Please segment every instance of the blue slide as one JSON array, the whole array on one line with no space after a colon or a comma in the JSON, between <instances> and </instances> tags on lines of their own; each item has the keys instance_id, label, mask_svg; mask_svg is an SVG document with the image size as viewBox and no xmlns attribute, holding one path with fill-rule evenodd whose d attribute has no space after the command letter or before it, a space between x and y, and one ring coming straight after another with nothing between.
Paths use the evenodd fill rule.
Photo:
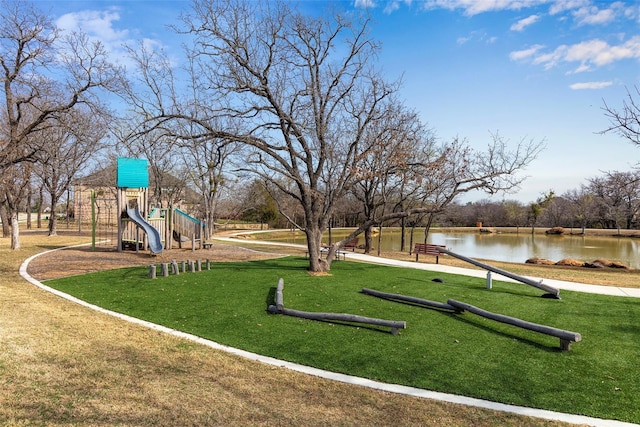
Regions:
<instances>
[{"instance_id":1,"label":"blue slide","mask_svg":"<svg viewBox=\"0 0 640 427\"><path fill-rule=\"evenodd\" d=\"M161 237L159 231L156 229L145 220L140 213L137 207L133 208L127 208L127 213L129 217L136 225L140 227L144 230L148 237L149 247L152 253L157 254L162 253L163 247Z\"/></svg>"}]
</instances>

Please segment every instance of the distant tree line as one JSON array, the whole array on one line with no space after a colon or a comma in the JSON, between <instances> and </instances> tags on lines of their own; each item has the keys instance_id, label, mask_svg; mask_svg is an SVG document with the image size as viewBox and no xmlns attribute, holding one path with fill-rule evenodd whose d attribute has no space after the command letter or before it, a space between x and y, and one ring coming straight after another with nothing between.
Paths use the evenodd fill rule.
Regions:
<instances>
[{"instance_id":1,"label":"distant tree line","mask_svg":"<svg viewBox=\"0 0 640 427\"><path fill-rule=\"evenodd\" d=\"M629 171L625 172L607 172L600 176L587 179L586 184L558 196L552 191L542 195L536 200L528 203L512 200L494 200L488 199L462 204L454 201L430 220L427 215L411 217L409 226L423 227L428 225L444 227L477 227L480 223L484 227L515 227L522 228L547 227L559 227L582 230L586 228L603 229L640 229L640 171ZM340 201L340 206L332 220L333 227L358 227L367 217L366 210L356 194L349 194ZM251 197L257 203L243 218L249 220L257 220L271 218L268 222L271 227L284 228L292 226L286 218L278 213L275 201L271 200L269 193L264 192L261 198ZM385 226L402 226L402 220L395 219L385 222ZM387 209L392 209L396 201L391 196Z\"/></svg>"}]
</instances>

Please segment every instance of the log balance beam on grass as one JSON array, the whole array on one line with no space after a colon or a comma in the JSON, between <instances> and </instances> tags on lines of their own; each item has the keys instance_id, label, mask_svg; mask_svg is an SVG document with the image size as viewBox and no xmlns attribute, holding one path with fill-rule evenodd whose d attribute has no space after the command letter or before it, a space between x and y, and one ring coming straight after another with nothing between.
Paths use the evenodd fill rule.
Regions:
<instances>
[{"instance_id":1,"label":"log balance beam on grass","mask_svg":"<svg viewBox=\"0 0 640 427\"><path fill-rule=\"evenodd\" d=\"M414 297L397 294L388 293L374 290L366 288L363 288L361 292L368 295L374 296L385 299L406 302L421 306L430 308L434 308L453 311L460 312L461 310L448 304Z\"/></svg>"},{"instance_id":2,"label":"log balance beam on grass","mask_svg":"<svg viewBox=\"0 0 640 427\"><path fill-rule=\"evenodd\" d=\"M581 334L574 332L563 330L548 326L533 323L504 315L493 313L465 303L450 299L446 303L461 311L467 311L485 318L540 333L556 337L560 339L560 349L569 351L572 342L577 342L581 341Z\"/></svg>"},{"instance_id":3,"label":"log balance beam on grass","mask_svg":"<svg viewBox=\"0 0 640 427\"><path fill-rule=\"evenodd\" d=\"M544 291L550 296L556 299L560 299L559 293L559 289L546 285L542 284L542 280L538 282L534 280L509 272L458 254L445 249L438 248L439 252L450 255L461 260L484 269L501 275L531 286L535 287Z\"/></svg>"},{"instance_id":4,"label":"log balance beam on grass","mask_svg":"<svg viewBox=\"0 0 640 427\"><path fill-rule=\"evenodd\" d=\"M394 301L407 302L424 307L441 309L453 311L458 314L468 311L479 316L536 332L558 337L560 340L560 346L561 350L570 350L571 342L577 342L581 341L581 335L577 333L537 324L511 317L486 311L469 304L450 299L446 303L442 303L404 295L388 293L365 288L363 288L362 293L369 295Z\"/></svg>"},{"instance_id":5,"label":"log balance beam on grass","mask_svg":"<svg viewBox=\"0 0 640 427\"><path fill-rule=\"evenodd\" d=\"M284 307L283 294L284 280L280 278L276 290L276 304L268 306L268 312L274 314L280 314L303 318L311 320L328 321L335 321L359 323L387 327L391 327L391 333L396 335L399 329L406 329L406 321L395 321L373 318L350 314L311 312L302 311L290 309Z\"/></svg>"}]
</instances>

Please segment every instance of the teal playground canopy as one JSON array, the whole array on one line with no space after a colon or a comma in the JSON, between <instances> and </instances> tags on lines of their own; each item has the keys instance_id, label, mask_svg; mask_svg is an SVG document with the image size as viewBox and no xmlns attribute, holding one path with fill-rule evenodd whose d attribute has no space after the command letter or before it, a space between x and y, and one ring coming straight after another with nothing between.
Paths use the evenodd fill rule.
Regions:
<instances>
[{"instance_id":1,"label":"teal playground canopy","mask_svg":"<svg viewBox=\"0 0 640 427\"><path fill-rule=\"evenodd\" d=\"M117 188L148 188L149 184L148 166L148 162L146 159L124 158L117 158Z\"/></svg>"}]
</instances>

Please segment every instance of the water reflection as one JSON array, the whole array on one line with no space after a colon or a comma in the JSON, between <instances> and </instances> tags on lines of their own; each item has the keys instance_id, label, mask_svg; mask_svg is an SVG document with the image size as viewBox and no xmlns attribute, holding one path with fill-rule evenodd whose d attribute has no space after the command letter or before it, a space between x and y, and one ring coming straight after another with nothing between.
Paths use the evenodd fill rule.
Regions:
<instances>
[{"instance_id":1,"label":"water reflection","mask_svg":"<svg viewBox=\"0 0 640 427\"><path fill-rule=\"evenodd\" d=\"M446 245L450 250L472 258L478 258L521 263L532 257L544 258L556 261L566 258L571 258L587 262L591 262L597 259L606 259L620 262L633 268L640 268L640 260L638 256L638 240L627 237L615 237L564 235L532 235L526 232L518 234L494 234L474 232L467 232L457 233L432 230L429 235L428 243ZM382 251L399 251L401 247L401 234L399 229L383 229L381 243ZM301 233L282 239L292 243L305 243L304 234ZM422 242L423 238L422 230L414 232L414 242ZM409 231L405 236L405 251L409 250ZM342 233L336 230L333 234L335 238L341 238ZM377 237L374 237L373 245L377 248L378 242ZM363 242L362 235L359 242Z\"/></svg>"}]
</instances>

